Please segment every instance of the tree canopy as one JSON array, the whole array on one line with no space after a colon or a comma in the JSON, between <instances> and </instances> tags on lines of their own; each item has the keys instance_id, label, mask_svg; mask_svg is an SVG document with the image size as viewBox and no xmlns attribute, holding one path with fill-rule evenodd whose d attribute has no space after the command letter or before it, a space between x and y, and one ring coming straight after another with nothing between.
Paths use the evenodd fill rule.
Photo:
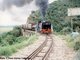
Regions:
<instances>
[{"instance_id":1,"label":"tree canopy","mask_svg":"<svg viewBox=\"0 0 80 60\"><path fill-rule=\"evenodd\" d=\"M65 29L65 33L67 31L71 31L71 20L70 19L71 17L68 17L68 13L66 12L68 12L68 8L75 7L79 7L80 6L79 2L80 3L78 0L59 0L54 2L50 4L49 4L46 15L45 19L51 21L53 26L53 29L56 31L61 32L59 31L64 31ZM74 25L73 29L75 32L75 30L80 28L80 16L76 16L72 17L73 22L73 27ZM39 11L36 11L36 12L30 15L29 18L31 20L35 21L36 22L42 19L41 18ZM32 16L33 15L35 16Z\"/></svg>"}]
</instances>

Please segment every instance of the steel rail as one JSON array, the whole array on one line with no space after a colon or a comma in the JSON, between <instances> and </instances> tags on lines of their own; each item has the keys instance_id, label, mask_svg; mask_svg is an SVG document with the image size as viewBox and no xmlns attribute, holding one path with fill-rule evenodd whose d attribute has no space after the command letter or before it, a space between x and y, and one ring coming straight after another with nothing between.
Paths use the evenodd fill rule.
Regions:
<instances>
[{"instance_id":1,"label":"steel rail","mask_svg":"<svg viewBox=\"0 0 80 60\"><path fill-rule=\"evenodd\" d=\"M47 42L46 38L45 40L34 52L27 57L27 59L31 59L30 60L34 59L37 55L37 54L41 53L40 52L44 47L47 43ZM47 36L46 35L46 37L47 37Z\"/></svg>"},{"instance_id":2,"label":"steel rail","mask_svg":"<svg viewBox=\"0 0 80 60\"><path fill-rule=\"evenodd\" d=\"M51 42L50 46L48 50L42 59L43 60L48 60L48 56L49 56L53 48L53 38L50 36L49 36L51 40Z\"/></svg>"}]
</instances>

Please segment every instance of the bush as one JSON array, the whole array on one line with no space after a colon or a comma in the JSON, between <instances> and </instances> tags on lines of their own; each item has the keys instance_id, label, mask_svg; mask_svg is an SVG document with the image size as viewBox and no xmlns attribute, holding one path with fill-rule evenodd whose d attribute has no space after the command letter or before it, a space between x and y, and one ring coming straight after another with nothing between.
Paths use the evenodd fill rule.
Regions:
<instances>
[{"instance_id":1,"label":"bush","mask_svg":"<svg viewBox=\"0 0 80 60\"><path fill-rule=\"evenodd\" d=\"M14 27L12 31L11 31L6 34L12 35L16 37L18 37L22 35L21 30L21 28L19 27Z\"/></svg>"},{"instance_id":2,"label":"bush","mask_svg":"<svg viewBox=\"0 0 80 60\"><path fill-rule=\"evenodd\" d=\"M4 33L0 35L0 39L6 38L5 37L9 34L6 33Z\"/></svg>"},{"instance_id":3,"label":"bush","mask_svg":"<svg viewBox=\"0 0 80 60\"><path fill-rule=\"evenodd\" d=\"M75 41L74 50L80 50L80 36L76 38Z\"/></svg>"},{"instance_id":4,"label":"bush","mask_svg":"<svg viewBox=\"0 0 80 60\"><path fill-rule=\"evenodd\" d=\"M21 43L23 41L27 40L28 38L29 37L19 36L21 37L17 37L15 40L16 43Z\"/></svg>"},{"instance_id":5,"label":"bush","mask_svg":"<svg viewBox=\"0 0 80 60\"><path fill-rule=\"evenodd\" d=\"M16 39L19 40L21 38L23 40L19 41L17 41L19 42L12 45L8 45L0 48L0 56L7 56L7 57L11 55L11 54L16 52L17 50L29 45L33 43L36 39L36 35L34 35L28 38L24 37L22 37L22 36Z\"/></svg>"},{"instance_id":6,"label":"bush","mask_svg":"<svg viewBox=\"0 0 80 60\"><path fill-rule=\"evenodd\" d=\"M26 37L22 36L21 29L20 27L14 27L12 31L5 33L1 34L0 37L0 56L9 56L13 53L17 51L17 50L22 48L31 44L35 41L36 37L35 35L30 37Z\"/></svg>"},{"instance_id":7,"label":"bush","mask_svg":"<svg viewBox=\"0 0 80 60\"><path fill-rule=\"evenodd\" d=\"M17 37L21 38L19 37L22 36L21 29L20 27L14 27L12 31L5 33L1 34L0 37L0 46L12 45L18 41L15 41L19 38ZM17 40L20 42L22 40L18 39L20 40ZM24 37L22 37L22 38L23 38Z\"/></svg>"},{"instance_id":8,"label":"bush","mask_svg":"<svg viewBox=\"0 0 80 60\"><path fill-rule=\"evenodd\" d=\"M79 50L80 48L80 42L75 42L74 50Z\"/></svg>"},{"instance_id":9,"label":"bush","mask_svg":"<svg viewBox=\"0 0 80 60\"><path fill-rule=\"evenodd\" d=\"M78 50L80 50L80 36L75 37L75 39L71 36L70 35L66 35L66 37L64 36L67 42L68 46L72 48L77 51Z\"/></svg>"},{"instance_id":10,"label":"bush","mask_svg":"<svg viewBox=\"0 0 80 60\"><path fill-rule=\"evenodd\" d=\"M71 28L69 27L64 27L60 32L63 34L67 34L71 32Z\"/></svg>"},{"instance_id":11,"label":"bush","mask_svg":"<svg viewBox=\"0 0 80 60\"><path fill-rule=\"evenodd\" d=\"M16 49L18 49L13 46L4 46L6 47L1 47L0 50L0 56L4 56L8 57L9 56L13 53L17 51Z\"/></svg>"},{"instance_id":12,"label":"bush","mask_svg":"<svg viewBox=\"0 0 80 60\"><path fill-rule=\"evenodd\" d=\"M0 48L0 55L3 56L3 55L7 56L11 55L12 52L10 48L7 47L9 46Z\"/></svg>"},{"instance_id":13,"label":"bush","mask_svg":"<svg viewBox=\"0 0 80 60\"><path fill-rule=\"evenodd\" d=\"M11 45L14 43L15 37L12 35L8 35L4 38L3 38L1 42L2 46Z\"/></svg>"}]
</instances>

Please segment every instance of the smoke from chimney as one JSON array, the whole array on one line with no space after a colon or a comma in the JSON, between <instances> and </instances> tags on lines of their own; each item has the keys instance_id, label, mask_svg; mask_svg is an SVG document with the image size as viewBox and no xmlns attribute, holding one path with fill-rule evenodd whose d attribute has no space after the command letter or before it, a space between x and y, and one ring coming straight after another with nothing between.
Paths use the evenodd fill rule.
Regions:
<instances>
[{"instance_id":1,"label":"smoke from chimney","mask_svg":"<svg viewBox=\"0 0 80 60\"><path fill-rule=\"evenodd\" d=\"M45 18L46 12L48 5L48 0L36 0L36 4L39 8L42 18L43 20Z\"/></svg>"}]
</instances>

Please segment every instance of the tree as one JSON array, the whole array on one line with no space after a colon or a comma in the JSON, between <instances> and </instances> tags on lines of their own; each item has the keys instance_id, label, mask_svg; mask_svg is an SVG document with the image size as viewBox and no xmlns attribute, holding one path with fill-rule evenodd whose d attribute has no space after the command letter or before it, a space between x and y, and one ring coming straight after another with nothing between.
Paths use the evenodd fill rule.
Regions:
<instances>
[{"instance_id":1,"label":"tree","mask_svg":"<svg viewBox=\"0 0 80 60\"><path fill-rule=\"evenodd\" d=\"M65 30L66 28L71 29L71 21L70 21L70 17L69 18L67 13L68 8L70 8L70 7L76 7L77 6L77 7L80 6L80 4L75 4L75 3L79 3L78 0L77 0L77 2L76 2L76 0L59 0L52 3L49 6L47 10L47 14L46 14L46 20L48 20L51 21L52 24L53 25L53 28L56 31L60 32L60 31ZM36 17L33 17L30 15L31 20L35 21L36 23L37 21L41 20L40 13L37 11L34 14ZM75 28L76 26L79 26L80 27L80 20L79 17L75 16L75 17L73 17L73 20L75 19L75 21L72 21L74 22L73 25L76 25L74 26L74 31L76 28ZM72 3L71 1L73 1ZM38 17L36 18L36 17ZM68 30L67 31L68 31Z\"/></svg>"}]
</instances>

